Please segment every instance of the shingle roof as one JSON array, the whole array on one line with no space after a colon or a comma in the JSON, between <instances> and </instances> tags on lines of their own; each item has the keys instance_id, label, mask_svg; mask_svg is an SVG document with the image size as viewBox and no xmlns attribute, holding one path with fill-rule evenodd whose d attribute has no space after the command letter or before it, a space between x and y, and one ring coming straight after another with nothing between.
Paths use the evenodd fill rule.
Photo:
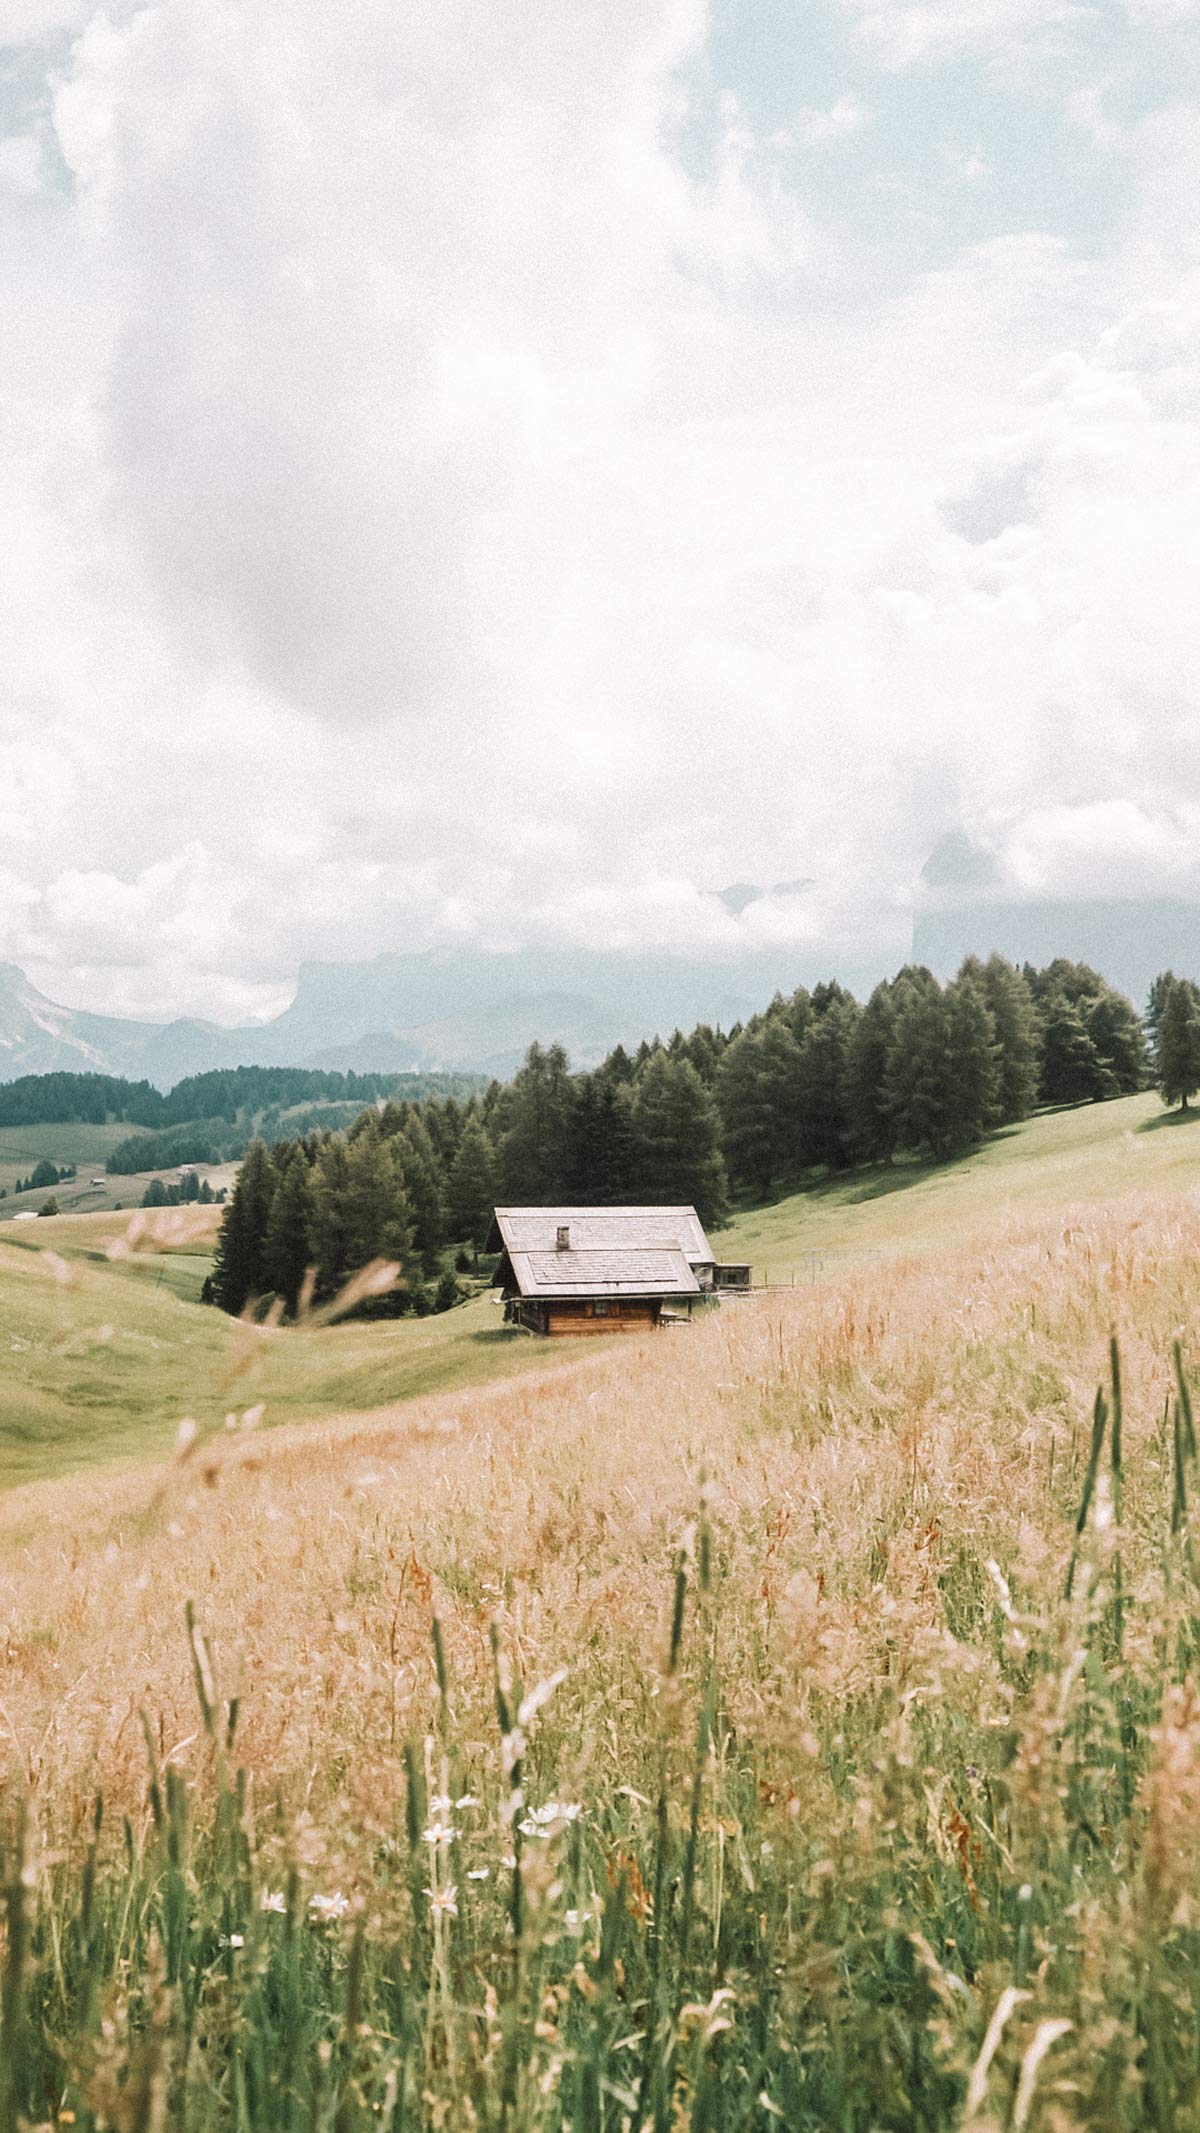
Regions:
<instances>
[{"instance_id":1,"label":"shingle roof","mask_svg":"<svg viewBox=\"0 0 1200 2133\"><path fill-rule=\"evenodd\" d=\"M555 1253L558 1228L568 1226L572 1253L662 1249L678 1249L691 1265L712 1263L714 1254L693 1206L654 1206L560 1207L496 1207L488 1249L504 1248L510 1253Z\"/></svg>"},{"instance_id":2,"label":"shingle roof","mask_svg":"<svg viewBox=\"0 0 1200 2133\"><path fill-rule=\"evenodd\" d=\"M503 1251L494 1282L511 1283L525 1297L688 1297L701 1293L694 1267L712 1262L713 1252L692 1206L542 1207L498 1207L495 1212L488 1248ZM567 1229L569 1246L558 1250L558 1234Z\"/></svg>"},{"instance_id":3,"label":"shingle roof","mask_svg":"<svg viewBox=\"0 0 1200 2133\"><path fill-rule=\"evenodd\" d=\"M543 1298L696 1296L700 1293L699 1283L683 1252L677 1247L507 1252L504 1259L522 1296Z\"/></svg>"}]
</instances>

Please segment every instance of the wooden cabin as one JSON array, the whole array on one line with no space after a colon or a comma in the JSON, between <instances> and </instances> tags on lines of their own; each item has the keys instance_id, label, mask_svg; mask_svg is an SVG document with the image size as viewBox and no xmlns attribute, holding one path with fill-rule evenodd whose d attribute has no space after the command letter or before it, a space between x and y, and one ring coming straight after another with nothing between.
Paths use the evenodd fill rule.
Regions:
<instances>
[{"instance_id":1,"label":"wooden cabin","mask_svg":"<svg viewBox=\"0 0 1200 2133\"><path fill-rule=\"evenodd\" d=\"M693 1207L497 1207L486 1249L500 1254L492 1285L502 1289L506 1321L543 1335L577 1336L646 1330L677 1314L690 1318L695 1303L713 1292L715 1263L708 1241Z\"/></svg>"}]
</instances>

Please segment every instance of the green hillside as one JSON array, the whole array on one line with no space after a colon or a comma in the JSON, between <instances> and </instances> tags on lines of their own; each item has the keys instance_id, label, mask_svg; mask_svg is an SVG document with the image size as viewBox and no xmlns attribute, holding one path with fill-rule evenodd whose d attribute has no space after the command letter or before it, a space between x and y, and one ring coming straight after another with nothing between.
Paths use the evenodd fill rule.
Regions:
<instances>
[{"instance_id":1,"label":"green hillside","mask_svg":"<svg viewBox=\"0 0 1200 2133\"><path fill-rule=\"evenodd\" d=\"M268 1424L374 1407L519 1371L559 1368L578 1359L571 1344L540 1343L501 1328L497 1303L485 1295L443 1316L258 1335L248 1358L230 1321L195 1301L208 1266L208 1237L183 1228L173 1246L111 1262L105 1254L129 1216L98 1212L0 1228L0 1486L95 1464L162 1456L171 1448L184 1415L206 1430L223 1428L225 1415L265 1401ZM715 1243L724 1257L751 1259L756 1281L805 1282L835 1278L841 1266L878 1254L936 1249L1016 1212L1112 1201L1134 1191L1180 1192L1200 1182L1200 1114L1165 1114L1154 1095L1038 1116L1002 1135L974 1156L941 1169L914 1163L843 1177L738 1216ZM106 1129L49 1128L60 1136Z\"/></svg>"},{"instance_id":2,"label":"green hillside","mask_svg":"<svg viewBox=\"0 0 1200 2133\"><path fill-rule=\"evenodd\" d=\"M174 1448L182 1418L193 1418L202 1433L223 1429L226 1416L265 1403L267 1424L356 1410L572 1360L568 1353L502 1328L498 1304L487 1295L436 1317L247 1335L221 1314L190 1300L207 1262L202 1252L143 1253L116 1265L103 1257L108 1224L78 1221L62 1218L31 1225L12 1242L0 1237L0 1487L90 1466L165 1456Z\"/></svg>"},{"instance_id":3,"label":"green hillside","mask_svg":"<svg viewBox=\"0 0 1200 2133\"><path fill-rule=\"evenodd\" d=\"M108 1176L105 1168L109 1153L131 1134L127 1123L62 1122L0 1128L0 1188L6 1196L0 1200L0 1238L6 1234L4 1225L21 1211L37 1212L52 1192L61 1211L88 1214L137 1208L151 1176L177 1177L177 1170ZM17 1181L29 1177L43 1158L62 1168L74 1165L78 1176L55 1187L17 1194ZM237 1165L201 1166L201 1175L209 1177L214 1189L231 1183Z\"/></svg>"},{"instance_id":4,"label":"green hillside","mask_svg":"<svg viewBox=\"0 0 1200 2133\"><path fill-rule=\"evenodd\" d=\"M1133 1191L1177 1191L1200 1183L1200 1112L1165 1111L1156 1094L1150 1093L1043 1114L1003 1131L976 1153L944 1166L910 1160L829 1180L774 1204L740 1213L715 1242L724 1258L752 1260L756 1280L801 1281L830 1273L841 1260L869 1253L939 1247L1010 1210L1047 1211L1058 1205L1107 1202Z\"/></svg>"}]
</instances>

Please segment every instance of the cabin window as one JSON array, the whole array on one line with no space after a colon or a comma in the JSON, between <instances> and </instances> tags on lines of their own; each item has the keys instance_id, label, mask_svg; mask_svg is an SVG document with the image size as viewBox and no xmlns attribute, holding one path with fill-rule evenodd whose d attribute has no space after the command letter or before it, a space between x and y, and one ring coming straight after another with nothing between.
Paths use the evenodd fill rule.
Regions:
<instances>
[{"instance_id":1,"label":"cabin window","mask_svg":"<svg viewBox=\"0 0 1200 2133\"><path fill-rule=\"evenodd\" d=\"M599 1316L606 1316L610 1315L610 1305L608 1301L596 1301L593 1307L594 1315Z\"/></svg>"}]
</instances>

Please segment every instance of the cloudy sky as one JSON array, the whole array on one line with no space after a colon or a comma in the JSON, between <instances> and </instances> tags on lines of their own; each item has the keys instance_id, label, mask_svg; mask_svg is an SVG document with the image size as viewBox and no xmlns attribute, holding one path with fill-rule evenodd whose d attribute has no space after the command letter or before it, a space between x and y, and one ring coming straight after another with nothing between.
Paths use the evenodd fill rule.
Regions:
<instances>
[{"instance_id":1,"label":"cloudy sky","mask_svg":"<svg viewBox=\"0 0 1200 2133\"><path fill-rule=\"evenodd\" d=\"M915 881L934 847L977 853L992 881L1017 894L1200 893L1200 0L440 0L162 0L152 6L5 0L0 29L0 540L0 950L62 1000L114 1011L247 1017L285 1003L300 959L442 944L674 942L715 957L775 938L841 956L906 952ZM731 880L812 884L731 916L706 894Z\"/></svg>"}]
</instances>

